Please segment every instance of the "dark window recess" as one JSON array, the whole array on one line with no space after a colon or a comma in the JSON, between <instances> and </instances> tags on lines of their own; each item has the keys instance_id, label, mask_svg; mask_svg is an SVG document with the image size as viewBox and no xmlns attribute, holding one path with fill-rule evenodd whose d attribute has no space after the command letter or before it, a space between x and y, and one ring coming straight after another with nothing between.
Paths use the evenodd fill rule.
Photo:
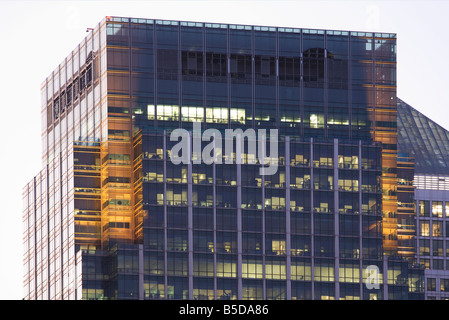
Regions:
<instances>
[{"instance_id":1,"label":"dark window recess","mask_svg":"<svg viewBox=\"0 0 449 320\"><path fill-rule=\"evenodd\" d=\"M384 127L393 128L397 128L397 122L395 121L376 121L375 123L376 127Z\"/></svg>"},{"instance_id":2,"label":"dark window recess","mask_svg":"<svg viewBox=\"0 0 449 320\"><path fill-rule=\"evenodd\" d=\"M93 60L93 51L90 51L86 59L85 65L86 64L87 64L91 61Z\"/></svg>"},{"instance_id":3,"label":"dark window recess","mask_svg":"<svg viewBox=\"0 0 449 320\"><path fill-rule=\"evenodd\" d=\"M86 85L89 86L91 85L92 81L92 65L89 65L86 70Z\"/></svg>"},{"instance_id":4,"label":"dark window recess","mask_svg":"<svg viewBox=\"0 0 449 320\"><path fill-rule=\"evenodd\" d=\"M279 80L282 81L300 81L300 66L301 62L300 57L279 57Z\"/></svg>"},{"instance_id":5,"label":"dark window recess","mask_svg":"<svg viewBox=\"0 0 449 320\"><path fill-rule=\"evenodd\" d=\"M64 90L60 95L60 112L61 114L65 112L66 108L66 94Z\"/></svg>"},{"instance_id":6,"label":"dark window recess","mask_svg":"<svg viewBox=\"0 0 449 320\"><path fill-rule=\"evenodd\" d=\"M226 77L227 75L227 56L226 54L214 53L206 53L206 76L209 77Z\"/></svg>"},{"instance_id":7,"label":"dark window recess","mask_svg":"<svg viewBox=\"0 0 449 320\"><path fill-rule=\"evenodd\" d=\"M86 87L86 70L82 71L80 76L79 87L80 91L83 91Z\"/></svg>"},{"instance_id":8,"label":"dark window recess","mask_svg":"<svg viewBox=\"0 0 449 320\"><path fill-rule=\"evenodd\" d=\"M67 87L66 100L66 105L67 107L70 106L70 105L72 101L72 87L74 86L70 85Z\"/></svg>"},{"instance_id":9,"label":"dark window recess","mask_svg":"<svg viewBox=\"0 0 449 320\"><path fill-rule=\"evenodd\" d=\"M101 209L101 202L100 200L96 200L88 199L90 200L80 199L75 199L75 209L77 209L81 211L100 211Z\"/></svg>"},{"instance_id":10,"label":"dark window recess","mask_svg":"<svg viewBox=\"0 0 449 320\"><path fill-rule=\"evenodd\" d=\"M54 121L56 121L63 112L64 112L70 107L71 103L77 100L82 92L84 90L91 86L93 81L93 62L95 58L94 54L91 52L87 60L86 59L86 64L82 66L82 70L79 76L73 79L73 81L66 83L67 88L58 95L59 96L54 97L53 104L53 108L49 107L52 112L52 116L48 115L47 121L48 127Z\"/></svg>"},{"instance_id":11,"label":"dark window recess","mask_svg":"<svg viewBox=\"0 0 449 320\"><path fill-rule=\"evenodd\" d=\"M324 65L325 49L321 48L310 48L303 52L303 78L305 82L320 82L324 81Z\"/></svg>"},{"instance_id":12,"label":"dark window recess","mask_svg":"<svg viewBox=\"0 0 449 320\"><path fill-rule=\"evenodd\" d=\"M53 118L55 122L59 117L59 98L58 98L54 100L53 107Z\"/></svg>"},{"instance_id":13,"label":"dark window recess","mask_svg":"<svg viewBox=\"0 0 449 320\"><path fill-rule=\"evenodd\" d=\"M183 51L182 53L181 51L182 73L184 75L201 76L202 78L203 72L203 53L201 52L195 52Z\"/></svg>"},{"instance_id":14,"label":"dark window recess","mask_svg":"<svg viewBox=\"0 0 449 320\"><path fill-rule=\"evenodd\" d=\"M128 177L108 177L107 181L113 183L130 183L130 178Z\"/></svg>"},{"instance_id":15,"label":"dark window recess","mask_svg":"<svg viewBox=\"0 0 449 320\"><path fill-rule=\"evenodd\" d=\"M73 81L73 100L76 100L79 96L79 78L75 78Z\"/></svg>"},{"instance_id":16,"label":"dark window recess","mask_svg":"<svg viewBox=\"0 0 449 320\"><path fill-rule=\"evenodd\" d=\"M250 55L243 55L231 54L230 59L230 72L231 78L236 79L249 79L249 81L252 77L252 56Z\"/></svg>"},{"instance_id":17,"label":"dark window recess","mask_svg":"<svg viewBox=\"0 0 449 320\"><path fill-rule=\"evenodd\" d=\"M109 228L130 228L130 224L127 222L110 222L104 226L103 229L104 230L108 229Z\"/></svg>"},{"instance_id":18,"label":"dark window recess","mask_svg":"<svg viewBox=\"0 0 449 320\"><path fill-rule=\"evenodd\" d=\"M130 131L126 130L116 130L110 129L109 131L108 129L108 134L111 135L118 136L129 137L130 135Z\"/></svg>"},{"instance_id":19,"label":"dark window recess","mask_svg":"<svg viewBox=\"0 0 449 320\"><path fill-rule=\"evenodd\" d=\"M276 75L276 61L275 57L265 56L255 56L255 77L259 79L271 79L269 78L275 79Z\"/></svg>"}]
</instances>

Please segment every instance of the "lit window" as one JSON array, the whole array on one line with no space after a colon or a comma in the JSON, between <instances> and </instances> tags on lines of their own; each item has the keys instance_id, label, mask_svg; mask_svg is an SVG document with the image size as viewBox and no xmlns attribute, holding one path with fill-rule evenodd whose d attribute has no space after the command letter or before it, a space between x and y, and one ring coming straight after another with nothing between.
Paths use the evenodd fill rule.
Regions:
<instances>
[{"instance_id":1,"label":"lit window","mask_svg":"<svg viewBox=\"0 0 449 320\"><path fill-rule=\"evenodd\" d=\"M230 108L230 116L231 122L236 122L240 123L245 124L245 110L243 109Z\"/></svg>"},{"instance_id":2,"label":"lit window","mask_svg":"<svg viewBox=\"0 0 449 320\"><path fill-rule=\"evenodd\" d=\"M155 106L153 105L148 105L147 107L147 111L148 119L150 120L154 120L155 118Z\"/></svg>"},{"instance_id":3,"label":"lit window","mask_svg":"<svg viewBox=\"0 0 449 320\"><path fill-rule=\"evenodd\" d=\"M310 128L323 128L324 126L324 115L322 114L310 114Z\"/></svg>"},{"instance_id":4,"label":"lit window","mask_svg":"<svg viewBox=\"0 0 449 320\"><path fill-rule=\"evenodd\" d=\"M421 221L420 224L420 235L423 236L430 236L430 226L428 221Z\"/></svg>"},{"instance_id":5,"label":"lit window","mask_svg":"<svg viewBox=\"0 0 449 320\"><path fill-rule=\"evenodd\" d=\"M182 121L193 122L202 122L204 118L204 108L202 107L182 107L181 109L182 117Z\"/></svg>"},{"instance_id":6,"label":"lit window","mask_svg":"<svg viewBox=\"0 0 449 320\"><path fill-rule=\"evenodd\" d=\"M206 122L211 123L227 123L228 121L228 109L226 108L207 108L206 111Z\"/></svg>"},{"instance_id":7,"label":"lit window","mask_svg":"<svg viewBox=\"0 0 449 320\"><path fill-rule=\"evenodd\" d=\"M432 224L432 235L435 237L439 237L443 236L443 223L440 221L433 221Z\"/></svg>"},{"instance_id":8,"label":"lit window","mask_svg":"<svg viewBox=\"0 0 449 320\"><path fill-rule=\"evenodd\" d=\"M432 215L435 217L439 217L439 218L443 217L443 202L441 201L432 201Z\"/></svg>"},{"instance_id":9,"label":"lit window","mask_svg":"<svg viewBox=\"0 0 449 320\"><path fill-rule=\"evenodd\" d=\"M168 121L178 121L179 117L179 107L175 105L171 106L172 105L158 105L157 108L157 120ZM149 118L150 116L150 112L152 111L149 111ZM154 120L154 116L153 114L153 118Z\"/></svg>"}]
</instances>

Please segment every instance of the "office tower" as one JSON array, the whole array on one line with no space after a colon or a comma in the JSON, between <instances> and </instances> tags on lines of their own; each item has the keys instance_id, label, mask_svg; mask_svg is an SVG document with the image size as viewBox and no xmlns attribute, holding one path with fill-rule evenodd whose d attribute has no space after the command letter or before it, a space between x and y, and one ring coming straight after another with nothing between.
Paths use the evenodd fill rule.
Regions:
<instances>
[{"instance_id":1,"label":"office tower","mask_svg":"<svg viewBox=\"0 0 449 320\"><path fill-rule=\"evenodd\" d=\"M416 221L415 258L417 263L425 266L425 299L449 299L449 260L447 260L449 247L448 237L449 233L448 213L449 212L449 132L402 100L398 99L398 149L400 156L406 156L413 160L414 166L414 175L413 180L414 190L413 207ZM403 185L410 185L408 182Z\"/></svg>"},{"instance_id":2,"label":"office tower","mask_svg":"<svg viewBox=\"0 0 449 320\"><path fill-rule=\"evenodd\" d=\"M42 108L43 170L24 188L25 299L404 299L422 297L423 270L410 267L408 251L400 250L404 236L398 225L398 182L396 110L396 34L289 28L105 17L42 84ZM208 129L223 137L231 130L241 129L243 133L278 130L277 140L267 139L266 149L277 143L277 157L266 154L277 170L271 175L261 175L259 169L266 166L250 150L250 138L243 145L243 162L238 162L237 139L203 139ZM179 139L170 139L177 129L186 129L186 140L193 150L205 150L213 140L215 151L222 156L222 163L198 163L198 153L193 152L186 163L175 164L171 157ZM225 154L226 140L235 151Z\"/></svg>"}]
</instances>

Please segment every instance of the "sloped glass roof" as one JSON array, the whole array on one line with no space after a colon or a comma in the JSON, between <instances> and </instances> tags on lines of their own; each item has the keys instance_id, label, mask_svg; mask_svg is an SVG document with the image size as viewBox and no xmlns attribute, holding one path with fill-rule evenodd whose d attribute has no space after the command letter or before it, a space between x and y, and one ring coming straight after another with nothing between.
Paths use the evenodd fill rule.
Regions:
<instances>
[{"instance_id":1,"label":"sloped glass roof","mask_svg":"<svg viewBox=\"0 0 449 320\"><path fill-rule=\"evenodd\" d=\"M449 175L449 131L448 131L403 101L398 98L397 127L398 125L398 152L407 154L415 159L415 174Z\"/></svg>"}]
</instances>

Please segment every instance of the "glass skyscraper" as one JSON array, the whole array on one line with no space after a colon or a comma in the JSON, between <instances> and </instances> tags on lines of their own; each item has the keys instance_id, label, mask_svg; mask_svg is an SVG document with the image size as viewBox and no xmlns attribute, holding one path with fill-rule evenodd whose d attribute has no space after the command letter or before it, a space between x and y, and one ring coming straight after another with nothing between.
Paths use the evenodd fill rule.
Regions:
<instances>
[{"instance_id":1,"label":"glass skyscraper","mask_svg":"<svg viewBox=\"0 0 449 320\"><path fill-rule=\"evenodd\" d=\"M414 299L423 296L423 270L413 266L407 233L398 222L398 198L404 190L398 189L398 174L402 174L397 154L396 34L289 28L105 17L42 84L42 151L43 170L24 188L24 299ZM179 127L191 132L188 139L193 145L196 138L192 127L199 122L202 130L215 129L224 134L227 130L278 129L278 156L269 160L278 167L274 175L260 175L259 169L265 165L253 159L247 144L243 150L243 162L238 164L235 151L221 163L173 163L170 156L175 143L169 136ZM369 270L374 270L378 282L372 284ZM210 141L200 141L202 151Z\"/></svg>"}]
</instances>

